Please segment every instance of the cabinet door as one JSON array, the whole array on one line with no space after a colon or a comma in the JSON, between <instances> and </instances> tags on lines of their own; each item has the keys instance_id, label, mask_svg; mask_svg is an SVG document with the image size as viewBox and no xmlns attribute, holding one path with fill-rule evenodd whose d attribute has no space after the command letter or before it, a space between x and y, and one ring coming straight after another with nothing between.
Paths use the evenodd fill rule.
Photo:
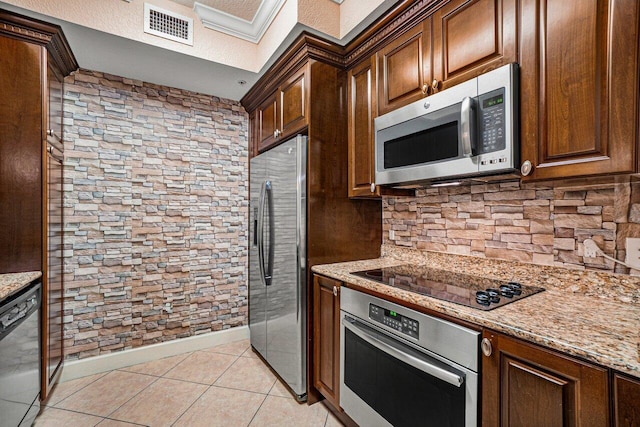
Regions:
<instances>
[{"instance_id":1,"label":"cabinet door","mask_svg":"<svg viewBox=\"0 0 640 427\"><path fill-rule=\"evenodd\" d=\"M614 422L616 427L625 427L640 426L640 380L622 376L618 374L614 374Z\"/></svg>"},{"instance_id":2,"label":"cabinet door","mask_svg":"<svg viewBox=\"0 0 640 427\"><path fill-rule=\"evenodd\" d=\"M430 81L432 75L431 64L431 17L424 22L405 33L378 51L378 114L381 115L417 100L427 95L429 86L425 83Z\"/></svg>"},{"instance_id":3,"label":"cabinet door","mask_svg":"<svg viewBox=\"0 0 640 427\"><path fill-rule=\"evenodd\" d=\"M521 160L531 162L533 170L527 179L541 179L632 172L636 169L636 156L638 109L638 11L640 3L635 0L522 0L520 9L522 26L520 46L521 110Z\"/></svg>"},{"instance_id":4,"label":"cabinet door","mask_svg":"<svg viewBox=\"0 0 640 427\"><path fill-rule=\"evenodd\" d=\"M47 68L47 89L48 109L46 153L44 155L46 159L44 204L46 209L44 238L46 251L44 259L43 302L43 386L41 392L41 399L46 399L50 389L57 381L63 362L63 252L63 163L62 124L63 112L62 108L63 80L62 75L49 56L49 64Z\"/></svg>"},{"instance_id":5,"label":"cabinet door","mask_svg":"<svg viewBox=\"0 0 640 427\"><path fill-rule=\"evenodd\" d=\"M308 124L308 88L307 67L305 66L298 72L289 78L279 89L279 113L280 117L279 126L279 134L278 138L284 140L303 129Z\"/></svg>"},{"instance_id":6,"label":"cabinet door","mask_svg":"<svg viewBox=\"0 0 640 427\"><path fill-rule=\"evenodd\" d=\"M43 336L43 353L44 357L42 399L46 399L49 391L56 381L63 361L63 221L63 164L61 160L62 153L53 148L47 155L46 188L46 207L47 211L45 236L46 240L46 275L43 284L44 303L43 308L44 331Z\"/></svg>"},{"instance_id":7,"label":"cabinet door","mask_svg":"<svg viewBox=\"0 0 640 427\"><path fill-rule=\"evenodd\" d=\"M369 60L357 65L348 72L348 137L349 151L348 155L349 175L349 197L379 197L379 193L372 187L375 176L374 141L374 124L373 120L376 114L376 93L375 56Z\"/></svg>"},{"instance_id":8,"label":"cabinet door","mask_svg":"<svg viewBox=\"0 0 640 427\"><path fill-rule=\"evenodd\" d=\"M257 110L256 115L257 113L258 127L259 129L257 137L258 151L262 152L263 151L275 143L277 138L277 114L276 95L274 95L269 97Z\"/></svg>"},{"instance_id":9,"label":"cabinet door","mask_svg":"<svg viewBox=\"0 0 640 427\"><path fill-rule=\"evenodd\" d=\"M340 311L339 294L341 282L320 276L314 275L314 313L313 324L314 370L314 386L335 408L339 408L339 362L340 352L339 347L340 343L339 339L340 333L339 326Z\"/></svg>"},{"instance_id":10,"label":"cabinet door","mask_svg":"<svg viewBox=\"0 0 640 427\"><path fill-rule=\"evenodd\" d=\"M516 0L452 0L433 14L433 59L434 79L432 83L432 91L447 88L505 64L517 61Z\"/></svg>"},{"instance_id":11,"label":"cabinet door","mask_svg":"<svg viewBox=\"0 0 640 427\"><path fill-rule=\"evenodd\" d=\"M42 163L43 121L42 78L43 48L34 44L7 37L3 35L0 39L0 225L0 273L31 271L40 271L42 267Z\"/></svg>"},{"instance_id":12,"label":"cabinet door","mask_svg":"<svg viewBox=\"0 0 640 427\"><path fill-rule=\"evenodd\" d=\"M46 132L48 143L52 144L59 150L63 151L63 77L61 73L53 64L53 60L49 54L49 62L47 75L48 87L48 123Z\"/></svg>"},{"instance_id":13,"label":"cabinet door","mask_svg":"<svg viewBox=\"0 0 640 427\"><path fill-rule=\"evenodd\" d=\"M491 344L492 350L491 355L482 357L482 425L487 426L517 427L523 426L609 426L609 404L608 375L607 370L531 344L525 343L491 331L484 331L483 336L483 347L487 339Z\"/></svg>"}]
</instances>

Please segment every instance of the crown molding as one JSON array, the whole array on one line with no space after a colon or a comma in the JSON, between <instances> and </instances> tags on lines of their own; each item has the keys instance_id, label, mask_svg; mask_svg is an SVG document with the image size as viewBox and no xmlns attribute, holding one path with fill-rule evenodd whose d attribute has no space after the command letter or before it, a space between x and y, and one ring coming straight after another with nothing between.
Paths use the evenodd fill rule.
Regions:
<instances>
[{"instance_id":1,"label":"crown molding","mask_svg":"<svg viewBox=\"0 0 640 427\"><path fill-rule=\"evenodd\" d=\"M198 16L205 27L225 33L254 43L258 43L281 8L286 0L263 0L253 19L250 21L245 20L208 6L197 2L194 5L194 11Z\"/></svg>"},{"instance_id":2,"label":"crown molding","mask_svg":"<svg viewBox=\"0 0 640 427\"><path fill-rule=\"evenodd\" d=\"M53 60L61 70L65 76L78 69L78 64L64 35L60 26L56 25L8 11L0 9L0 34L4 35L45 47L51 55Z\"/></svg>"}]
</instances>

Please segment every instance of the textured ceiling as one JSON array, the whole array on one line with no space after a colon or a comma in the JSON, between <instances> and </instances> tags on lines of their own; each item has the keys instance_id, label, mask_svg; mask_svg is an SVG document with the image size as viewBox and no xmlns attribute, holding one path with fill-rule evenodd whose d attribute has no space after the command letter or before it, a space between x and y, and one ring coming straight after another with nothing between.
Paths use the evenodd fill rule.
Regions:
<instances>
[{"instance_id":1,"label":"textured ceiling","mask_svg":"<svg viewBox=\"0 0 640 427\"><path fill-rule=\"evenodd\" d=\"M256 14L263 0L171 0L177 3L193 8L196 1L199 3L229 14L241 19L251 22Z\"/></svg>"}]
</instances>

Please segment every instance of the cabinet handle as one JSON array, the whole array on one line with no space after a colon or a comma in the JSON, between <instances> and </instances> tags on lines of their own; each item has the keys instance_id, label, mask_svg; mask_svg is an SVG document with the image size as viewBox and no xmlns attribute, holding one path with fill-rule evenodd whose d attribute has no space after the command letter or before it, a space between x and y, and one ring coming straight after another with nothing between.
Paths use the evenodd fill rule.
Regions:
<instances>
[{"instance_id":1,"label":"cabinet handle","mask_svg":"<svg viewBox=\"0 0 640 427\"><path fill-rule=\"evenodd\" d=\"M422 88L422 91L423 95L428 95L429 93L430 86L428 84L424 84Z\"/></svg>"},{"instance_id":2,"label":"cabinet handle","mask_svg":"<svg viewBox=\"0 0 640 427\"><path fill-rule=\"evenodd\" d=\"M487 338L483 338L481 342L481 349L483 354L488 357L491 356L492 352L492 346L491 341Z\"/></svg>"},{"instance_id":3,"label":"cabinet handle","mask_svg":"<svg viewBox=\"0 0 640 427\"><path fill-rule=\"evenodd\" d=\"M58 155L54 152L54 147L50 145L48 145L46 151L55 159L62 163L63 161L63 157Z\"/></svg>"},{"instance_id":4,"label":"cabinet handle","mask_svg":"<svg viewBox=\"0 0 640 427\"><path fill-rule=\"evenodd\" d=\"M375 191L375 183L371 183L370 188L371 193L374 193Z\"/></svg>"},{"instance_id":5,"label":"cabinet handle","mask_svg":"<svg viewBox=\"0 0 640 427\"><path fill-rule=\"evenodd\" d=\"M532 172L533 168L531 161L527 160L525 160L522 164L520 169L521 173L523 176L527 176Z\"/></svg>"},{"instance_id":6,"label":"cabinet handle","mask_svg":"<svg viewBox=\"0 0 640 427\"><path fill-rule=\"evenodd\" d=\"M333 293L334 297L337 297L338 293L338 289L337 286L333 286Z\"/></svg>"},{"instance_id":7,"label":"cabinet handle","mask_svg":"<svg viewBox=\"0 0 640 427\"><path fill-rule=\"evenodd\" d=\"M436 92L434 91L438 90L440 84L438 80L436 79L435 78L432 82L431 87L433 92Z\"/></svg>"},{"instance_id":8,"label":"cabinet handle","mask_svg":"<svg viewBox=\"0 0 640 427\"><path fill-rule=\"evenodd\" d=\"M54 130L52 129L47 129L46 131L46 135L52 137L58 141L62 142L62 139L56 135Z\"/></svg>"}]
</instances>

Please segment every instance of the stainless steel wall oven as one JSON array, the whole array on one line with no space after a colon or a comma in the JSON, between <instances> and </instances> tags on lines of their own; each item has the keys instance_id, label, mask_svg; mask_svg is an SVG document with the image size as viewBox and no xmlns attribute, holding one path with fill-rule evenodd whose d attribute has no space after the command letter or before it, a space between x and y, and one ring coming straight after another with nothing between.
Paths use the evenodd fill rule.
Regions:
<instances>
[{"instance_id":1,"label":"stainless steel wall oven","mask_svg":"<svg viewBox=\"0 0 640 427\"><path fill-rule=\"evenodd\" d=\"M361 426L439 426L476 426L478 419L478 389L480 333L457 325L348 288L343 288L341 296L340 389L340 403L345 412Z\"/></svg>"}]
</instances>

